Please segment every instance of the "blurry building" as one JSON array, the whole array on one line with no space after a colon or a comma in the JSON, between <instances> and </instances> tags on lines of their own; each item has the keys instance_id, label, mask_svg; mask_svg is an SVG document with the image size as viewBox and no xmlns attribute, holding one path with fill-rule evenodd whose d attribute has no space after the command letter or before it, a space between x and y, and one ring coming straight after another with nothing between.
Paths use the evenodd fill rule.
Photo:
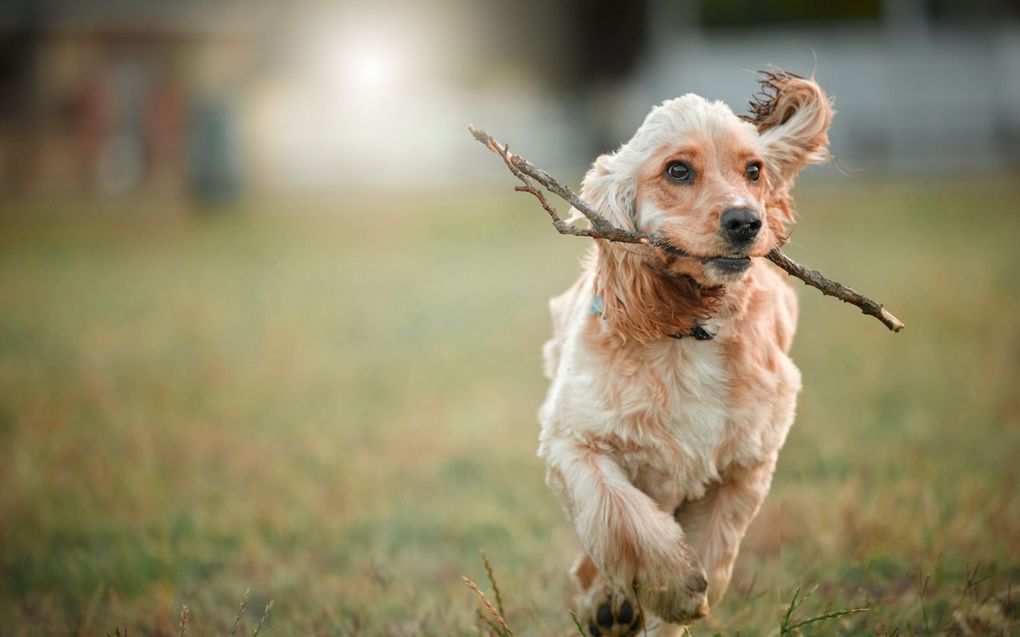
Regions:
<instances>
[{"instance_id":1,"label":"blurry building","mask_svg":"<svg viewBox=\"0 0 1020 637\"><path fill-rule=\"evenodd\" d=\"M78 2L29 2L5 4L0 13L0 122L0 187L5 191L31 190L53 192L97 191L113 195L141 190L166 195L191 191L204 196L228 196L241 177L239 161L224 130L230 127L236 105L229 85L216 82L235 78L239 50L243 59L252 43L248 24L218 20L215 14L186 3L116 3L85 0Z\"/></svg>"},{"instance_id":2,"label":"blurry building","mask_svg":"<svg viewBox=\"0 0 1020 637\"><path fill-rule=\"evenodd\" d=\"M769 15L755 14L758 3L745 0L727 0L720 2L688 2L691 15L700 15L701 26L694 32L684 28L676 10L680 3L659 1L653 9L660 27L630 95L638 101L630 107L636 111L677 91L690 91L721 98L735 107L747 102L747 88L732 78L741 69L761 69L768 63L809 75L816 68L817 78L835 100L838 113L831 135L834 150L851 166L867 166L897 172L933 169L952 171L995 169L1020 161L1020 3L977 0L965 3L930 0L862 0L825 3L778 2L768 6L779 9Z\"/></svg>"},{"instance_id":3,"label":"blurry building","mask_svg":"<svg viewBox=\"0 0 1020 637\"><path fill-rule=\"evenodd\" d=\"M628 140L653 104L689 92L724 101L741 114L756 87L755 72L772 65L806 75L814 74L835 101L838 113L831 132L832 148L844 166L872 172L913 173L923 170L946 172L997 170L1020 164L1020 3L995 0L955 3L942 0L838 0L823 3L795 0L764 3L753 0L648 0L631 4L597 0L578 0L566 40L573 43L571 68L555 75L554 86L570 86L572 106L557 126L588 142L587 160ZM517 129L504 137L515 140L518 149L543 148L537 136ZM645 22L635 24L635 9Z\"/></svg>"}]
</instances>

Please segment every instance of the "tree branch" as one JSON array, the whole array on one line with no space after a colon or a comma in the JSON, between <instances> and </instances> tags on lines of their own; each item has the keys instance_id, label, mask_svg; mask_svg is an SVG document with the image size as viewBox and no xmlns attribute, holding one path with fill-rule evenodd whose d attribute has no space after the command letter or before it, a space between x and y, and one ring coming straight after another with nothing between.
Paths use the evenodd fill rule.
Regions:
<instances>
[{"instance_id":1,"label":"tree branch","mask_svg":"<svg viewBox=\"0 0 1020 637\"><path fill-rule=\"evenodd\" d=\"M500 143L484 131L470 124L467 128L473 137L502 159L509 170L522 184L515 187L516 191L529 193L536 197L543 208L549 215L556 230L561 234L583 236L617 242L651 245L667 251L677 256L693 256L685 251L671 244L659 234L630 231L616 227L569 188L563 185L543 170L535 166L519 155L511 152L506 145ZM864 314L873 316L894 332L898 332L904 328L904 324L877 302L847 287L795 262L776 248L766 255L768 259L792 276L819 290L825 295L834 297L858 307ZM577 227L563 220L534 182L560 197L581 213L591 224L591 228Z\"/></svg>"},{"instance_id":2,"label":"tree branch","mask_svg":"<svg viewBox=\"0 0 1020 637\"><path fill-rule=\"evenodd\" d=\"M894 332L899 332L906 326L879 303L838 282L829 279L817 271L808 268L794 261L777 248L772 250L766 255L768 259L792 276L801 280L806 284L821 291L823 295L831 296L856 306L861 309L862 313L873 316Z\"/></svg>"}]
</instances>

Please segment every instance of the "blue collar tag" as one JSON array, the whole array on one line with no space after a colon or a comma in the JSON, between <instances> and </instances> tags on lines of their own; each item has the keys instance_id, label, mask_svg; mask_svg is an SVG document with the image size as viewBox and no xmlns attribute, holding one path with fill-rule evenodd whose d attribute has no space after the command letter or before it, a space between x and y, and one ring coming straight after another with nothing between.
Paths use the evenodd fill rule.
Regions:
<instances>
[{"instance_id":1,"label":"blue collar tag","mask_svg":"<svg viewBox=\"0 0 1020 637\"><path fill-rule=\"evenodd\" d=\"M604 313L604 307L602 299L600 295L596 295L593 300L592 307L591 305L590 313L592 316Z\"/></svg>"}]
</instances>

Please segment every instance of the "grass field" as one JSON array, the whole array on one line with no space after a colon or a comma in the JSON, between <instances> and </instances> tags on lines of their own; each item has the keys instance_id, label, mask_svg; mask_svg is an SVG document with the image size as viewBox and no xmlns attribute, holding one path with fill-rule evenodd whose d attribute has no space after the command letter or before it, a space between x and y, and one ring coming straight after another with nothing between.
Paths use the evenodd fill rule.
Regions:
<instances>
[{"instance_id":1,"label":"grass field","mask_svg":"<svg viewBox=\"0 0 1020 637\"><path fill-rule=\"evenodd\" d=\"M545 391L538 350L549 332L545 301L572 281L585 240L556 236L533 201L510 192L506 190L413 197L360 195L334 201L253 205L219 216L185 215L139 203L5 202L0 230L0 635L176 634L181 605L191 608L189 635L227 634L245 589L252 589L243 630L250 634L268 599L276 602L263 635L478 635L475 597L460 580L465 574L488 587L478 552L484 548L495 567L510 624L519 635L572 635L565 573L577 544L536 459L536 411ZM1020 184L1012 175L925 183L849 179L802 186L792 256L885 302L909 327L897 336L851 308L802 288L801 326L793 354L806 379L797 420L780 461L772 493L745 543L731 591L693 635L776 635L785 606L798 586L813 592L796 616L858 606L870 611L805 628L805 635L1008 634L1018 626L1015 590L1020 570Z\"/></svg>"}]
</instances>

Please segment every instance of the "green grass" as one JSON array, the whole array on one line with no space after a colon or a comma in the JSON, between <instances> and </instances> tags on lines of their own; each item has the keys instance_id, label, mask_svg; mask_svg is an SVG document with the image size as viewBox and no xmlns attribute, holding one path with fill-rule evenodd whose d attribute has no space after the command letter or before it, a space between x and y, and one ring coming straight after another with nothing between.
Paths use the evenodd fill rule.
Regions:
<instances>
[{"instance_id":1,"label":"green grass","mask_svg":"<svg viewBox=\"0 0 1020 637\"><path fill-rule=\"evenodd\" d=\"M329 201L250 206L216 218L174 213L169 206L42 201L4 203L0 231L0 632L7 634L176 634L182 605L190 607L189 634L228 634L245 589L252 588L243 630L250 635L268 600L276 601L263 635L478 635L477 601L460 576L486 581L478 550L486 549L498 576L507 618L518 635L576 635L569 613L566 571L577 544L536 459L536 411L545 391L538 350L549 332L545 301L572 281L585 240L556 236L534 201L512 193L506 190L410 197L363 194ZM1006 594L1020 579L1020 191L1012 176L938 183L844 180L803 186L792 256L885 302L909 327L897 336L853 309L802 287L801 325L793 353L805 376L798 418L782 456L772 493L744 545L730 593L693 635L777 635L795 589L814 590L796 612L802 619L856 606L871 610L800 628L804 634L940 634L987 615L1017 622Z\"/></svg>"}]
</instances>

